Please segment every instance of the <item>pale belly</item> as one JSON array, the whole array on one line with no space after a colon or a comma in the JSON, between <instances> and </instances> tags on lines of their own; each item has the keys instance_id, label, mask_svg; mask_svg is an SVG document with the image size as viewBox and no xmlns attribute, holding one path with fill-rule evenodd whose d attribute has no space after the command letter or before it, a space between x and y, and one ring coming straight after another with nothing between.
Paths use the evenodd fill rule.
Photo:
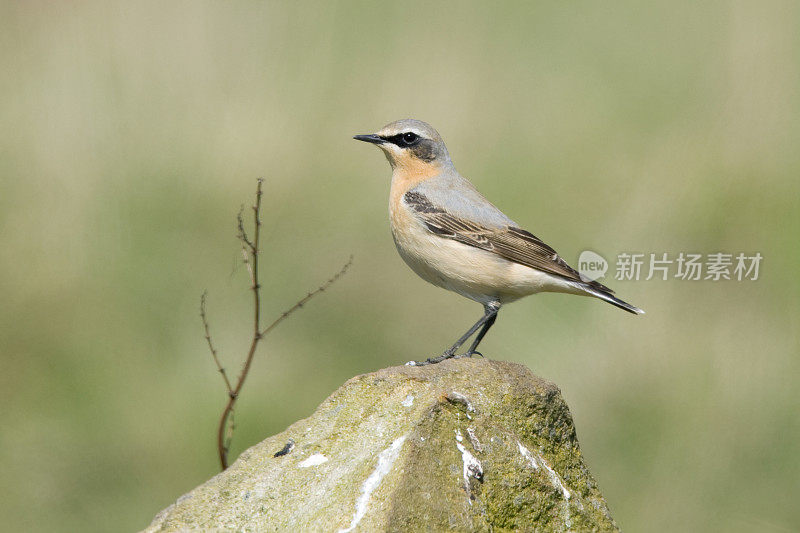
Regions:
<instances>
[{"instance_id":1,"label":"pale belly","mask_svg":"<svg viewBox=\"0 0 800 533\"><path fill-rule=\"evenodd\" d=\"M494 302L504 304L537 292L576 292L575 288L559 278L548 274L507 260L493 253L432 234L410 214L403 213L392 217L392 232L399 254L412 270L425 280L433 284L455 292L483 304Z\"/></svg>"}]
</instances>

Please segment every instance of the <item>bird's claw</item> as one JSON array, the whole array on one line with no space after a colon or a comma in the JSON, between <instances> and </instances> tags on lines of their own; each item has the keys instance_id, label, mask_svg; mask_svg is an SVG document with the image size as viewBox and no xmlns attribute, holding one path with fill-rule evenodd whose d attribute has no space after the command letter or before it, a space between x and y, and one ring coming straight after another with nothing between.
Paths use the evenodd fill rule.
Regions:
<instances>
[{"instance_id":1,"label":"bird's claw","mask_svg":"<svg viewBox=\"0 0 800 533\"><path fill-rule=\"evenodd\" d=\"M424 366L439 363L447 359L451 359L471 358L476 355L485 358L485 356L480 352L476 350L469 351L462 354L455 354L448 350L441 355L436 357L429 358L423 361L410 361L405 365L410 366Z\"/></svg>"},{"instance_id":2,"label":"bird's claw","mask_svg":"<svg viewBox=\"0 0 800 533\"><path fill-rule=\"evenodd\" d=\"M447 359L461 357L456 355L453 350L447 350L442 354L438 356L429 358L423 361L411 361L405 364L411 366L423 366L427 365L436 364L443 361Z\"/></svg>"}]
</instances>

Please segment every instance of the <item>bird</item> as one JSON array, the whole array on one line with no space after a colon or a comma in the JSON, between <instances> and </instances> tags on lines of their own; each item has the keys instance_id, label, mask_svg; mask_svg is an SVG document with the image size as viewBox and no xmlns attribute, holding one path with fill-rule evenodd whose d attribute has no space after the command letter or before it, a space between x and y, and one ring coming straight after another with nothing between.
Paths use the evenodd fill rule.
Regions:
<instances>
[{"instance_id":1,"label":"bird","mask_svg":"<svg viewBox=\"0 0 800 533\"><path fill-rule=\"evenodd\" d=\"M611 289L596 281L584 277L538 237L523 229L488 200L456 170L442 137L431 125L417 119L401 119L388 124L375 133L355 135L354 139L373 144L382 150L392 169L389 203L391 233L400 256L418 276L434 285L457 293L483 305L484 315L439 356L407 363L414 365L435 364L450 358L482 355L476 348L493 325L502 306L526 296L542 292L554 292L596 297L633 314L644 314L642 310L616 297ZM464 354L457 355L457 350L478 333Z\"/></svg>"}]
</instances>

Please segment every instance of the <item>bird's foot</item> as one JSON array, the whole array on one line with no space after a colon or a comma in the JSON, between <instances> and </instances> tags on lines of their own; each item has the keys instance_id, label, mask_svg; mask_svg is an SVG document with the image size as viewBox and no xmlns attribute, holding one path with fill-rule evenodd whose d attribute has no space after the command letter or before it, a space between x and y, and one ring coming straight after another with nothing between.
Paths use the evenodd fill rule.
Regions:
<instances>
[{"instance_id":1,"label":"bird's foot","mask_svg":"<svg viewBox=\"0 0 800 533\"><path fill-rule=\"evenodd\" d=\"M427 365L436 364L443 361L452 358L461 357L456 355L454 350L449 349L445 351L442 355L435 357L429 358L424 361L409 361L405 366L423 366Z\"/></svg>"},{"instance_id":2,"label":"bird's foot","mask_svg":"<svg viewBox=\"0 0 800 533\"><path fill-rule=\"evenodd\" d=\"M462 354L455 354L452 350L447 350L440 356L429 358L423 361L409 361L405 366L422 366L436 364L447 359L471 358L476 355L484 358L485 356L480 352L476 350L469 351Z\"/></svg>"}]
</instances>

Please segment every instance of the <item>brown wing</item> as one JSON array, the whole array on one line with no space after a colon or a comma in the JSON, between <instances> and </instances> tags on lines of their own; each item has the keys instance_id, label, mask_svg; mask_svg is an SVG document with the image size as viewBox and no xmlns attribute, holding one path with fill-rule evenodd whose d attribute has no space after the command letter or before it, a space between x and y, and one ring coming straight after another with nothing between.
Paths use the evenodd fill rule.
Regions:
<instances>
[{"instance_id":1,"label":"brown wing","mask_svg":"<svg viewBox=\"0 0 800 533\"><path fill-rule=\"evenodd\" d=\"M611 289L595 281L584 281L576 270L571 267L549 246L536 236L520 228L509 226L492 229L453 215L431 203L429 199L419 192L409 191L404 196L404 201L420 218L431 232L443 237L455 240L464 244L494 253L510 261L562 277L568 280L579 282L606 293L613 294Z\"/></svg>"}]
</instances>

